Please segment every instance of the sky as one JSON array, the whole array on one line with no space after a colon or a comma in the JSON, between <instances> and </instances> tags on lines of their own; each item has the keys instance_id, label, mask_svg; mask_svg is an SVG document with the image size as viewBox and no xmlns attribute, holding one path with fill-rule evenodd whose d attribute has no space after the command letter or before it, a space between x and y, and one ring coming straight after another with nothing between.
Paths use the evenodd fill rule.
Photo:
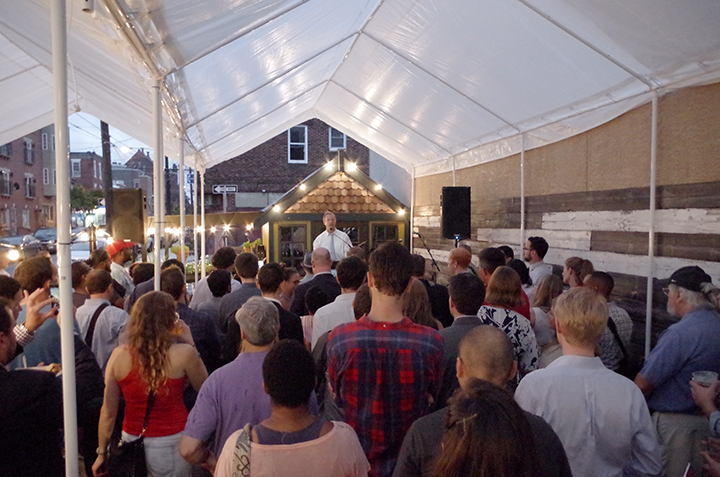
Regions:
<instances>
[{"instance_id":1,"label":"sky","mask_svg":"<svg viewBox=\"0 0 720 477\"><path fill-rule=\"evenodd\" d=\"M87 113L81 112L73 114L69 118L69 130L70 152L82 152L93 151L102 157L102 146L101 139L100 120ZM152 151L152 148L126 134L110 125L109 129L111 145L111 156L112 162L117 162L123 164L135 154L140 147L148 151Z\"/></svg>"}]
</instances>

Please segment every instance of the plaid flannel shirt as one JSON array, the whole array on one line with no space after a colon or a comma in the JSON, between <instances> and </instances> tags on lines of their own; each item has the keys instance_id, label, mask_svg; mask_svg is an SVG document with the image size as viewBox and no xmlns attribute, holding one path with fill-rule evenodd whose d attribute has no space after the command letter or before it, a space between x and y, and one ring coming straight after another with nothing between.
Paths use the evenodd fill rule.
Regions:
<instances>
[{"instance_id":1,"label":"plaid flannel shirt","mask_svg":"<svg viewBox=\"0 0 720 477\"><path fill-rule=\"evenodd\" d=\"M442 378L443 366L443 342L441 336L433 329L415 324L406 318L397 323L386 323L373 321L366 315L356 322L340 325L331 332L327 352L328 374L328 391L342 411L345 421L354 428L371 466L370 477L384 477L392 474L403 439L413 421L427 413L432 400L436 398Z\"/></svg>"}]
</instances>

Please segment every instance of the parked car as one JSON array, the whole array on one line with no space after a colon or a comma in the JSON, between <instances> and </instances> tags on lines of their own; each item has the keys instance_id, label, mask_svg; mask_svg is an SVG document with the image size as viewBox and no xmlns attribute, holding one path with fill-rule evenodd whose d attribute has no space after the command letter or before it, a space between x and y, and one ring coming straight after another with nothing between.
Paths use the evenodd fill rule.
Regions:
<instances>
[{"instance_id":1,"label":"parked car","mask_svg":"<svg viewBox=\"0 0 720 477\"><path fill-rule=\"evenodd\" d=\"M8 251L11 259L15 255L12 251L17 251L17 259L24 260L37 255L45 249L41 241L36 238L32 235L20 236L4 237L0 238L0 247Z\"/></svg>"},{"instance_id":2,"label":"parked car","mask_svg":"<svg viewBox=\"0 0 720 477\"><path fill-rule=\"evenodd\" d=\"M42 228L34 232L33 236L40 241L43 246L49 253L53 254L57 253L57 228Z\"/></svg>"}]
</instances>

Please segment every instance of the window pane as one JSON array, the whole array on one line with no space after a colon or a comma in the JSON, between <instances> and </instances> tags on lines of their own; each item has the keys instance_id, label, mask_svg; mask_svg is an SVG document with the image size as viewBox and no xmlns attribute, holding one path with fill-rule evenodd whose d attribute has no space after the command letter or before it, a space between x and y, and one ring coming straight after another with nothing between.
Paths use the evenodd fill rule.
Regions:
<instances>
[{"instance_id":1,"label":"window pane","mask_svg":"<svg viewBox=\"0 0 720 477\"><path fill-rule=\"evenodd\" d=\"M305 127L293 127L290 131L290 139L291 143L305 143Z\"/></svg>"},{"instance_id":2,"label":"window pane","mask_svg":"<svg viewBox=\"0 0 720 477\"><path fill-rule=\"evenodd\" d=\"M305 147L303 146L299 146L291 145L290 148L290 160L295 161L305 161Z\"/></svg>"}]
</instances>

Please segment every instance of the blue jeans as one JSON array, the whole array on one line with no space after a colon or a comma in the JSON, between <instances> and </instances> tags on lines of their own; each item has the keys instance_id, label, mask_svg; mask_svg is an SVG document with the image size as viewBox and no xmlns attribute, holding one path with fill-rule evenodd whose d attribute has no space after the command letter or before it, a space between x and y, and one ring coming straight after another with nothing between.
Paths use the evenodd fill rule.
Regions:
<instances>
[{"instance_id":1,"label":"blue jeans","mask_svg":"<svg viewBox=\"0 0 720 477\"><path fill-rule=\"evenodd\" d=\"M144 445L148 470L148 477L190 477L191 473L192 465L183 459L180 455L178 449L178 443L183 433L179 433L174 435L159 437L146 437L144 441ZM139 438L137 436L130 435L123 431L122 438L124 442L130 442Z\"/></svg>"}]
</instances>

